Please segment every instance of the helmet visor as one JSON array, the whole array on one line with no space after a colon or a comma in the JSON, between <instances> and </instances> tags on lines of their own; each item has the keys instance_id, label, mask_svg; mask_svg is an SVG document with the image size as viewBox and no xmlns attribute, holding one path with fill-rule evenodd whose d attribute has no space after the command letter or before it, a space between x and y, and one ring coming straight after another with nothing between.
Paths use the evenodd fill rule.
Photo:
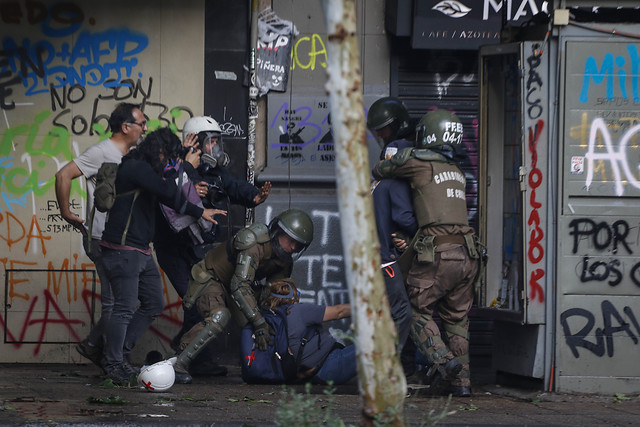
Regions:
<instances>
[{"instance_id":1,"label":"helmet visor","mask_svg":"<svg viewBox=\"0 0 640 427\"><path fill-rule=\"evenodd\" d=\"M220 136L220 133L211 131L203 131L198 134L198 141L200 144L201 149L203 153L207 153L212 154L213 148L217 145L221 145L222 143Z\"/></svg>"}]
</instances>

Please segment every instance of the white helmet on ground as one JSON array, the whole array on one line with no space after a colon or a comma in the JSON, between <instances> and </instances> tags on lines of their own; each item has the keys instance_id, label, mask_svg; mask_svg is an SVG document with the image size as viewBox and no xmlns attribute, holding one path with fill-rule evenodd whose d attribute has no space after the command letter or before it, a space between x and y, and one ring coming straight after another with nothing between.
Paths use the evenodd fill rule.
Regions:
<instances>
[{"instance_id":1,"label":"white helmet on ground","mask_svg":"<svg viewBox=\"0 0 640 427\"><path fill-rule=\"evenodd\" d=\"M163 392L169 390L173 385L175 381L175 372L173 366L178 358L173 357L167 360L161 361L143 368L138 376L138 383L143 387L149 391L156 392Z\"/></svg>"},{"instance_id":2,"label":"white helmet on ground","mask_svg":"<svg viewBox=\"0 0 640 427\"><path fill-rule=\"evenodd\" d=\"M183 131L183 140L186 139L187 135L191 133L198 135L197 134L204 131L211 132L216 132L220 134L222 133L221 129L217 121L210 117L206 116L196 116L191 118L184 124Z\"/></svg>"}]
</instances>

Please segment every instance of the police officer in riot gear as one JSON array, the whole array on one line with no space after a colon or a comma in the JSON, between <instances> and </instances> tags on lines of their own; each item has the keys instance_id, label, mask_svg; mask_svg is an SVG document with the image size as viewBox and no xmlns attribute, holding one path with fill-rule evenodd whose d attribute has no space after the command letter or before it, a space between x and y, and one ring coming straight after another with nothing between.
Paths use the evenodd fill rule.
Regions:
<instances>
[{"instance_id":1,"label":"police officer in riot gear","mask_svg":"<svg viewBox=\"0 0 640 427\"><path fill-rule=\"evenodd\" d=\"M394 154L398 149L391 151L387 150L389 144L394 141L405 138L411 135L413 129L411 126L409 114L403 103L398 99L394 97L384 97L375 101L371 106L367 115L367 127L374 135L382 150L380 157L381 160Z\"/></svg>"},{"instance_id":2,"label":"police officer in riot gear","mask_svg":"<svg viewBox=\"0 0 640 427\"><path fill-rule=\"evenodd\" d=\"M261 349L265 349L274 332L261 315L257 303L257 299L251 286L254 281L265 279L270 282L289 277L291 273L293 262L310 244L313 238L313 224L306 212L296 209L288 209L274 218L268 226L264 224L254 224L239 231L230 241L209 251L204 258L192 268L188 291L183 300L185 310L195 306L204 320L194 326L181 337L175 369L177 383L189 384L192 379L189 373L189 365L202 349L224 330L231 316L242 326L249 322L254 325L256 345Z\"/></svg>"},{"instance_id":3,"label":"police officer in riot gear","mask_svg":"<svg viewBox=\"0 0 640 427\"><path fill-rule=\"evenodd\" d=\"M457 396L471 396L469 362L468 313L472 305L474 296L474 283L479 269L478 254L475 244L474 231L468 224L464 174L455 162L456 152L462 145L463 129L461 122L455 114L444 110L434 110L423 116L416 129L416 148L405 148L389 159L378 162L373 169L374 178L396 177L408 180L411 184L414 209L419 228L404 257L410 257L411 264L406 275L407 292L413 309L412 339L431 365L426 375L433 387ZM447 340L443 340L439 329L432 316L436 308L442 321ZM449 389L442 389L446 384Z\"/></svg>"}]
</instances>

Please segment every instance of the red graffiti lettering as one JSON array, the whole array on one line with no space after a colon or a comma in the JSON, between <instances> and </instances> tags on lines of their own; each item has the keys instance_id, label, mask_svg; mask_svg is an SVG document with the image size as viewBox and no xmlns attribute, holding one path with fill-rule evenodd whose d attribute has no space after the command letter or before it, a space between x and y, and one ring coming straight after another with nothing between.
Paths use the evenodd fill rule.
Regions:
<instances>
[{"instance_id":1,"label":"red graffiti lettering","mask_svg":"<svg viewBox=\"0 0 640 427\"><path fill-rule=\"evenodd\" d=\"M543 303L545 299L544 291L542 287L538 281L543 278L545 274L544 270L540 269L535 269L537 270L532 271L530 281L529 280L530 286L530 300L534 301L537 297L540 303Z\"/></svg>"},{"instance_id":2,"label":"red graffiti lettering","mask_svg":"<svg viewBox=\"0 0 640 427\"><path fill-rule=\"evenodd\" d=\"M544 127L544 120L538 120L534 128L529 127L528 142L529 150L531 154L531 169L528 179L528 183L531 190L529 201L531 209L527 223L531 229L528 245L528 259L531 264L537 264L543 260L544 256L544 249L541 243L544 237L544 231L540 226L540 214L537 209L542 208L542 204L536 200L536 189L541 186L544 180L542 172L537 166L537 147L538 141ZM535 300L537 295L540 302L545 302L544 290L538 282L545 274L544 270L538 269L532 272L529 284L531 291L531 300Z\"/></svg>"},{"instance_id":3,"label":"red graffiti lettering","mask_svg":"<svg viewBox=\"0 0 640 427\"><path fill-rule=\"evenodd\" d=\"M40 332L37 340L38 344L35 346L33 354L35 355L39 354L40 347L47 332L48 325L64 325L69 331L73 339L80 342L80 338L72 326L77 324L84 325L86 322L67 318L62 311L53 298L50 292L44 289L45 305L45 310L42 318L32 318L38 297L34 297L30 304L23 327L17 340L11 331L10 328L6 327L5 320L0 317L0 322L5 329L7 334L8 341L11 341L15 348L20 348L25 337L28 329L32 326L40 324ZM58 316L50 317L50 308L53 307Z\"/></svg>"},{"instance_id":4,"label":"red graffiti lettering","mask_svg":"<svg viewBox=\"0 0 640 427\"><path fill-rule=\"evenodd\" d=\"M73 339L80 341L81 339L72 326L72 325L77 324L84 325L85 321L68 319L64 314L54 299L52 295L48 290L44 290L45 300L45 310L42 318L30 320L28 323L29 326L41 324L40 333L38 338L38 342L44 341L43 340L49 324L57 325L61 324L66 326ZM58 316L57 318L53 317L49 318L50 307L53 307ZM40 345L39 343L34 350L34 355L39 353Z\"/></svg>"},{"instance_id":5,"label":"red graffiti lettering","mask_svg":"<svg viewBox=\"0 0 640 427\"><path fill-rule=\"evenodd\" d=\"M18 279L13 277L14 271L7 271L11 291L8 297L18 297L27 300L29 305L28 309L15 309L20 319L22 325L19 333L15 334L16 326L12 329L7 323L6 319L0 313L0 327L6 331L6 342L18 350L25 345L35 344L33 355L38 355L42 344L48 344L51 336L65 336L64 340L79 342L81 338L79 334L78 326L86 326L88 322L84 318L84 314L73 318L67 317L56 301L56 296L51 292L50 287L56 288L55 283L61 283L65 280L71 284L70 272L74 275L73 283L79 280L75 278L78 272L85 287L80 293L81 300L88 316L93 322L98 318L91 318L92 308L98 306L102 296L86 288L92 281L91 271L83 272L61 271L52 269L48 274L50 283L48 287L42 290L44 300L36 296L31 297L28 293L20 294L13 293L13 286L25 282L29 282L29 279ZM168 302L158 319L170 324L171 328L151 326L149 330L161 340L170 343L172 335L166 333L173 328L182 326L182 321L178 311L181 306L181 300L171 301L165 282L163 292L166 296ZM6 271L18 266L35 264L0 258L0 263L4 265ZM29 333L31 327L36 327L38 335L32 339ZM82 268L94 266L91 264L82 264ZM61 273L56 280L52 273ZM64 266L68 266L68 260L64 260ZM94 317L99 317L99 313L94 313ZM65 330L59 331L61 325ZM44 309L40 301L44 301ZM57 290L62 287L57 284Z\"/></svg>"}]
</instances>

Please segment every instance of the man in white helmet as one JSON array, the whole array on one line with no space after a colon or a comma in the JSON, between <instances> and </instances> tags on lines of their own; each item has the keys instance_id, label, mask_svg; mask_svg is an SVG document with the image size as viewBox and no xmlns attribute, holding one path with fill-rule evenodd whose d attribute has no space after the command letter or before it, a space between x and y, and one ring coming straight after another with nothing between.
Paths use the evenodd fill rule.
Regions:
<instances>
[{"instance_id":1,"label":"man in white helmet","mask_svg":"<svg viewBox=\"0 0 640 427\"><path fill-rule=\"evenodd\" d=\"M183 146L190 148L199 149L202 154L196 170L196 176L189 176L195 185L205 207L220 209L223 205L227 211L230 204L237 204L247 207L254 207L265 201L271 191L271 183L267 182L259 189L246 181L235 177L226 168L230 162L229 156L224 150L221 130L216 120L207 116L196 116L188 120L183 127ZM187 291L192 266L203 258L216 240L216 226L208 233L203 234L206 245L193 245L190 241L171 231L164 217L160 213L157 223L154 245L158 262L180 297L184 297ZM214 375L226 375L226 368L212 363L213 357L203 353L192 365L191 372L195 374ZM197 309L193 308L184 313L183 327L170 344L176 349L184 332L203 320L198 314Z\"/></svg>"}]
</instances>

